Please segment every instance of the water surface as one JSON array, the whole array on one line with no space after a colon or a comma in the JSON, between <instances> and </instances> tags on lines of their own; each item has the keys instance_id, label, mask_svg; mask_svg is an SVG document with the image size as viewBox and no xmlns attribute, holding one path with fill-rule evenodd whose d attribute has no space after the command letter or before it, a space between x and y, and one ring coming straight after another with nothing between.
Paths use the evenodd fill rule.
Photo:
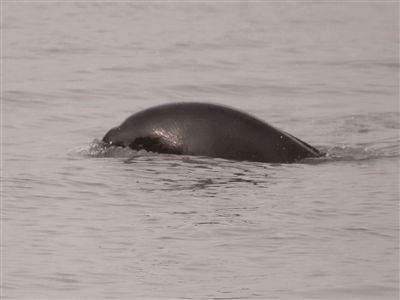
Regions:
<instances>
[{"instance_id":1,"label":"water surface","mask_svg":"<svg viewBox=\"0 0 400 300\"><path fill-rule=\"evenodd\" d=\"M2 2L2 155L3 183L2 206L2 298L9 299L185 298L189 299L348 298L399 299L399 4L389 2L309 3L224 3L54 2L50 3ZM205 101L232 106L254 115L328 153L327 158L286 165L229 161L221 159L138 153L128 150L104 150L98 140L111 128L133 113L153 105L176 101Z\"/></svg>"}]
</instances>

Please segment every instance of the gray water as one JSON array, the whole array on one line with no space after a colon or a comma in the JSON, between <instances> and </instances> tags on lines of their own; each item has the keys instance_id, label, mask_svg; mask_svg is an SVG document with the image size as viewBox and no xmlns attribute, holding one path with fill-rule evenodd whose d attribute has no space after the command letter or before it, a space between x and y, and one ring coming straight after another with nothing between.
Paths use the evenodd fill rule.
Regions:
<instances>
[{"instance_id":1,"label":"gray water","mask_svg":"<svg viewBox=\"0 0 400 300\"><path fill-rule=\"evenodd\" d=\"M275 2L271 3L207 2L104 3L103 2L2 2L2 298L7 299L99 299L106 298L259 299L274 298L399 299L399 4L394 2ZM99 141L107 131L133 113L153 105L177 101L197 101L221 103L248 112L326 152L328 157L289 165L241 162L207 158L165 155L117 149L106 150Z\"/></svg>"}]
</instances>

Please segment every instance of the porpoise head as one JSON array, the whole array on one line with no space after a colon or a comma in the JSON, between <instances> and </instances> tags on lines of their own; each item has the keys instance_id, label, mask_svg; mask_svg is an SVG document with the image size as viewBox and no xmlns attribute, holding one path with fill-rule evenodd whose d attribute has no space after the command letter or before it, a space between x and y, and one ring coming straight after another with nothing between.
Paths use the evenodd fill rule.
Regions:
<instances>
[{"instance_id":1,"label":"porpoise head","mask_svg":"<svg viewBox=\"0 0 400 300\"><path fill-rule=\"evenodd\" d=\"M132 131L132 129L124 123L119 126L113 128L108 131L103 138L102 141L108 145L125 148L128 147L134 150L138 151L143 149L147 151L171 154L183 154L182 143L176 136L167 136L163 130L153 130L149 132L143 132L140 135L137 130Z\"/></svg>"}]
</instances>

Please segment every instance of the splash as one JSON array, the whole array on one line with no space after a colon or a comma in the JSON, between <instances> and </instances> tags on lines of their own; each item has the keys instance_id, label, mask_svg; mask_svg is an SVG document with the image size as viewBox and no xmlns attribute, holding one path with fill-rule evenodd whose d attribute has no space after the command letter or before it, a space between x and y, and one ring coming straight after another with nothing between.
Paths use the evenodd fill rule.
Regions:
<instances>
[{"instance_id":1,"label":"splash","mask_svg":"<svg viewBox=\"0 0 400 300\"><path fill-rule=\"evenodd\" d=\"M151 155L151 153L144 150L136 151L129 148L113 147L105 143L98 139L94 139L91 143L85 146L81 146L73 148L74 149L69 150L67 154L71 156L79 156L99 158L106 157L120 157L124 158L129 157L144 156Z\"/></svg>"}]
</instances>

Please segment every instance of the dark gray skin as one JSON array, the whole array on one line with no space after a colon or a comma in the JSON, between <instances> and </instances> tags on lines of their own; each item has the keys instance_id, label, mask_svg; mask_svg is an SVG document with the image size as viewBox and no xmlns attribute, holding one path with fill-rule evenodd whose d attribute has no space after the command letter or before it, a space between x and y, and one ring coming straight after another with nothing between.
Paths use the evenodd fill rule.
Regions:
<instances>
[{"instance_id":1,"label":"dark gray skin","mask_svg":"<svg viewBox=\"0 0 400 300\"><path fill-rule=\"evenodd\" d=\"M174 103L152 107L141 111L130 116L120 125L111 129L103 138L103 142L107 143L113 146L129 147L134 150L144 149L151 152L186 155L205 156L234 160L273 163L293 163L306 158L323 156L321 152L295 137L266 123L259 119L248 114L229 107L207 103Z\"/></svg>"}]
</instances>

